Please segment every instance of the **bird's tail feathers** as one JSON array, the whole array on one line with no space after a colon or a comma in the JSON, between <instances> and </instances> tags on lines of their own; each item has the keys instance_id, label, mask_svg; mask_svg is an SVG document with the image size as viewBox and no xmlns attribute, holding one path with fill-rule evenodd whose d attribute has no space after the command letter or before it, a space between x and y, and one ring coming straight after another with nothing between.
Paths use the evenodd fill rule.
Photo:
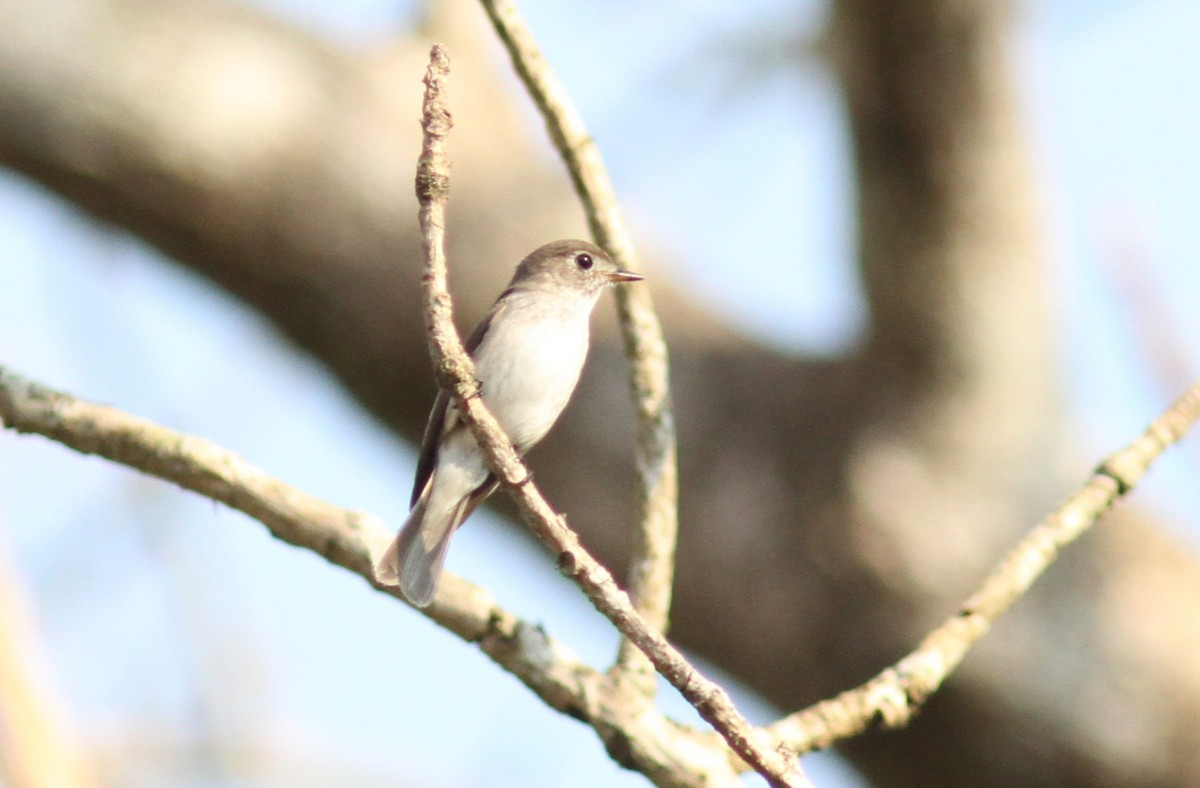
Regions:
<instances>
[{"instance_id":1,"label":"bird's tail feathers","mask_svg":"<svg viewBox=\"0 0 1200 788\"><path fill-rule=\"evenodd\" d=\"M427 607L434 597L453 533L463 516L466 500L461 500L444 511L434 512L427 511L427 500L423 497L415 505L395 538L375 566L376 581L385 585L398 585L405 598L417 607Z\"/></svg>"}]
</instances>

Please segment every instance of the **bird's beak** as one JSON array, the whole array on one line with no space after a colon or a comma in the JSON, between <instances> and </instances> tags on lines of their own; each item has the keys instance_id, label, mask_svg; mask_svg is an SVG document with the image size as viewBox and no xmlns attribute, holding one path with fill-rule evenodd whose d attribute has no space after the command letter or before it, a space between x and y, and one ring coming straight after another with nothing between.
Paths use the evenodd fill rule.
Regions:
<instances>
[{"instance_id":1,"label":"bird's beak","mask_svg":"<svg viewBox=\"0 0 1200 788\"><path fill-rule=\"evenodd\" d=\"M629 282L640 281L644 279L642 275L626 270L619 269L608 274L609 281L612 283Z\"/></svg>"}]
</instances>

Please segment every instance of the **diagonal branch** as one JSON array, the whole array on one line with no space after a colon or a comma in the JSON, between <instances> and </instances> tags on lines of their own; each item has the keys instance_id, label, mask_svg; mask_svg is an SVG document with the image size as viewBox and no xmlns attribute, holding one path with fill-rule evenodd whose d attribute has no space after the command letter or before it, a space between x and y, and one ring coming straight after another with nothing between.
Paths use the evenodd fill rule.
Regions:
<instances>
[{"instance_id":1,"label":"diagonal branch","mask_svg":"<svg viewBox=\"0 0 1200 788\"><path fill-rule=\"evenodd\" d=\"M241 512L262 523L278 539L309 550L371 582L374 576L367 545L387 543L387 531L376 516L337 507L295 488L257 468L239 456L203 438L182 434L108 406L93 404L27 379L0 365L0 421L15 432L40 434L84 454L96 455L165 480ZM552 687L546 678L521 669L520 662L532 658L496 641L516 638L522 629L538 629L495 604L486 591L454 576L445 583L448 591L425 613L439 624L468 642L477 642L494 658L492 645L511 652L513 659L496 659L502 666L526 682L545 686L558 700L549 704L555 708L584 703L583 689L564 682ZM553 674L582 676L585 682L593 681L585 667L574 662L554 666ZM549 642L555 654L568 654L565 645ZM395 589L376 585L377 590L397 597Z\"/></svg>"},{"instance_id":2,"label":"diagonal branch","mask_svg":"<svg viewBox=\"0 0 1200 788\"><path fill-rule=\"evenodd\" d=\"M639 530L634 543L629 572L629 592L636 610L654 629L665 634L668 626L678 525L678 489L675 427L670 393L667 350L648 287L616 291L620 323L630 364L631 383L637 419L637 464L641 477ZM596 242L611 254L620 267L639 270L633 243L597 145L589 134L566 89L546 61L512 0L481 0L520 77L546 123L552 141L566 165ZM630 678L648 698L653 695L655 679L626 639L613 671L615 679Z\"/></svg>"},{"instance_id":3,"label":"diagonal branch","mask_svg":"<svg viewBox=\"0 0 1200 788\"><path fill-rule=\"evenodd\" d=\"M590 601L626 638L640 648L654 666L726 740L732 750L775 786L805 785L795 757L762 745L760 734L739 714L724 690L698 673L657 629L650 627L634 608L628 596L619 589L611 574L580 545L577 537L541 495L516 450L478 395L473 363L463 347L453 321L450 295L446 288L446 263L443 244L449 175L443 140L450 130L449 113L444 104L444 82L450 67L442 46L435 44L431 49L423 109L424 141L418 163L416 190L420 205L419 220L425 239L425 273L422 278L429 342L439 385L451 395L458 414L469 427L486 458L489 469L516 502L526 522L557 558L559 570L582 589Z\"/></svg>"},{"instance_id":4,"label":"diagonal branch","mask_svg":"<svg viewBox=\"0 0 1200 788\"><path fill-rule=\"evenodd\" d=\"M100 456L175 484L241 512L262 523L278 539L313 552L367 580L379 591L400 599L396 589L375 585L369 546L386 544L390 535L375 515L336 507L287 484L208 440L179 433L108 406L93 404L27 379L0 365L0 423L19 433L39 434L82 453ZM541 626L526 621L497 605L487 591L448 573L443 575L435 604L420 612L468 643L476 644L488 657L531 689L548 706L609 734L607 740L622 743L623 766L639 770L661 785L724 785L734 781L727 749L711 733L689 730L658 714L624 715L602 703L604 676L581 662L569 647L547 634Z\"/></svg>"},{"instance_id":5,"label":"diagonal branch","mask_svg":"<svg viewBox=\"0 0 1200 788\"><path fill-rule=\"evenodd\" d=\"M1091 528L1100 516L1137 484L1157 458L1180 439L1200 417L1200 382L1182 395L1132 443L1105 459L1083 487L1030 531L1020 543L1010 551L956 613L925 637L918 648L865 684L782 719L769 728L777 740L802 753L821 748L863 732L876 718L886 727L904 726L961 662L969 650L1056 559L1061 550Z\"/></svg>"}]
</instances>

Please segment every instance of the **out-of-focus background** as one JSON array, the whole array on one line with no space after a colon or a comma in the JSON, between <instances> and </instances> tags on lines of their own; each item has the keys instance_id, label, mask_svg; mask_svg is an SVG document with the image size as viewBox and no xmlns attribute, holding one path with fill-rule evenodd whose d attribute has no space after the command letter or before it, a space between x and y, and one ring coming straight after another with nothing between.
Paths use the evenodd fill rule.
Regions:
<instances>
[{"instance_id":1,"label":"out-of-focus background","mask_svg":"<svg viewBox=\"0 0 1200 788\"><path fill-rule=\"evenodd\" d=\"M1195 222L1200 140L1200 7L1182 1L1028 2L982 10L967 0L719 3L521 2L522 9L598 140L638 237L676 361L684 506L676 636L762 722L869 678L947 614L1019 532L1156 414L1200 369L1200 223ZM447 41L455 65L451 276L466 326L481 313L525 250L586 229L539 126L473 3L294 0L195 4L165 0L0 1L0 363L50 385L219 442L280 478L333 502L403 521L416 438L432 395L416 313L415 205L410 192L424 54L432 40ZM78 761L80 785L634 786L586 728L549 710L477 652L347 573L272 540L258 524L170 486L37 438L0 431L0 649ZM1185 785L1200 780L1197 586L1200 497L1195 439L1157 466L1127 511L1069 553L906 733L874 736L808 767L818 785ZM601 315L595 359L560 434L531 462L550 493L610 562L619 563L632 479L625 387L608 316ZM520 530L483 510L457 538L448 569L492 589L502 604L541 623L598 667L611 658L617 639ZM11 685L0 701L0 732L26 711ZM0 783L26 784L3 746ZM695 721L667 691L666 706Z\"/></svg>"}]
</instances>

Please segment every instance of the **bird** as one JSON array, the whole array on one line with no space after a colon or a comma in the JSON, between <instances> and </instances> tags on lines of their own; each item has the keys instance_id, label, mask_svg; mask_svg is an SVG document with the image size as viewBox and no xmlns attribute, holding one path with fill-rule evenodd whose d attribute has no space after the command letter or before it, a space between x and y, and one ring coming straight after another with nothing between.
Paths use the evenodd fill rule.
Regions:
<instances>
[{"instance_id":1,"label":"bird","mask_svg":"<svg viewBox=\"0 0 1200 788\"><path fill-rule=\"evenodd\" d=\"M588 351L590 315L602 291L614 284L641 281L643 276L620 268L603 249L586 241L570 239L551 242L536 249L518 264L510 282L468 338L464 348L473 359L480 397L520 454L527 451L545 436L566 406L576 386ZM380 585L398 586L403 596L416 607L426 608L434 599L452 535L464 520L498 487L472 434L459 416L446 390L437 393L426 427L417 464L408 517L375 566L375 578Z\"/></svg>"}]
</instances>

